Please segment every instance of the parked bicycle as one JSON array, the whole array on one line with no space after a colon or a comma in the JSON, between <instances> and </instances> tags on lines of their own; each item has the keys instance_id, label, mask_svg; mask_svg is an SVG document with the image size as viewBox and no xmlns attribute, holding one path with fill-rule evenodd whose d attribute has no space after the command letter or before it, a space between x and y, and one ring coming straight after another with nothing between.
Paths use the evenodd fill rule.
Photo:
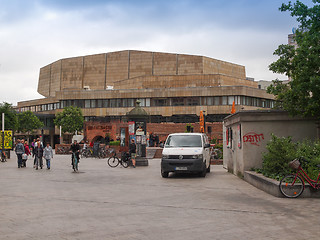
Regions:
<instances>
[{"instance_id":1,"label":"parked bicycle","mask_svg":"<svg viewBox=\"0 0 320 240\"><path fill-rule=\"evenodd\" d=\"M109 158L107 162L109 166L114 168L118 166L120 164L125 168L127 168L130 164L131 160L130 156L124 156L124 155L119 159L116 155L116 153L112 148L111 153L113 153L113 155Z\"/></svg>"},{"instance_id":2,"label":"parked bicycle","mask_svg":"<svg viewBox=\"0 0 320 240\"><path fill-rule=\"evenodd\" d=\"M56 153L59 154L69 154L69 146L59 146L57 149Z\"/></svg>"},{"instance_id":3,"label":"parked bicycle","mask_svg":"<svg viewBox=\"0 0 320 240\"><path fill-rule=\"evenodd\" d=\"M81 156L84 158L98 157L99 158L107 158L109 151L104 147L100 147L98 150L98 151L97 155L95 155L92 148L88 148L84 149L81 150Z\"/></svg>"},{"instance_id":4,"label":"parked bicycle","mask_svg":"<svg viewBox=\"0 0 320 240\"><path fill-rule=\"evenodd\" d=\"M100 149L99 147L98 154L98 158L107 158L109 154L108 148L107 150L105 147L101 147Z\"/></svg>"},{"instance_id":5,"label":"parked bicycle","mask_svg":"<svg viewBox=\"0 0 320 240\"><path fill-rule=\"evenodd\" d=\"M294 174L289 174L282 178L280 182L279 187L281 192L285 197L292 198L296 198L300 196L303 192L305 188L305 180L309 185L309 186L315 189L320 189L320 171L316 180L311 179L302 167L301 163L303 162L307 162L307 160L302 157L295 159L289 163L289 166L298 171ZM318 168L320 168L320 165L317 165Z\"/></svg>"},{"instance_id":6,"label":"parked bicycle","mask_svg":"<svg viewBox=\"0 0 320 240\"><path fill-rule=\"evenodd\" d=\"M85 148L84 150L84 147L81 151L81 153L80 153L82 158L94 157L93 156L93 152L92 148Z\"/></svg>"}]
</instances>

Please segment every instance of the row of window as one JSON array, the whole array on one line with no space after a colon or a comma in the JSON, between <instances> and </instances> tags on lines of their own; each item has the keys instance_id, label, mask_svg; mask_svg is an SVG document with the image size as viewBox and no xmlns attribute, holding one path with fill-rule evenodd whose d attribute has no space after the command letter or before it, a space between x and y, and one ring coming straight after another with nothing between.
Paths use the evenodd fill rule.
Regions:
<instances>
[{"instance_id":1,"label":"row of window","mask_svg":"<svg viewBox=\"0 0 320 240\"><path fill-rule=\"evenodd\" d=\"M148 98L136 99L132 98L128 99L90 99L68 100L62 100L58 103L45 104L28 107L24 107L19 110L22 111L29 111L36 112L49 111L57 109L62 109L69 106L73 106L83 108L109 108L130 107L134 107L137 100L141 102L140 106L145 107L177 106L201 106L228 105L232 105L235 101L235 105L239 105L252 106L266 108L272 108L274 103L273 100L244 96L216 96L212 97L187 97L165 98Z\"/></svg>"}]
</instances>

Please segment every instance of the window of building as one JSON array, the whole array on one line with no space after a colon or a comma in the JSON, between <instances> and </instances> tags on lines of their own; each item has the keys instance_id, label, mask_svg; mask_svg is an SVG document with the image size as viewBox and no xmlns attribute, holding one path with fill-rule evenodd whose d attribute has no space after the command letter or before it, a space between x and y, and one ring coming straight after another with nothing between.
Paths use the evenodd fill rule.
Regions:
<instances>
[{"instance_id":1,"label":"window of building","mask_svg":"<svg viewBox=\"0 0 320 240\"><path fill-rule=\"evenodd\" d=\"M97 108L102 108L103 106L103 100L102 99L98 99L96 102L97 104Z\"/></svg>"},{"instance_id":2,"label":"window of building","mask_svg":"<svg viewBox=\"0 0 320 240\"><path fill-rule=\"evenodd\" d=\"M150 107L150 98L146 98L146 105L144 106L149 107Z\"/></svg>"},{"instance_id":3,"label":"window of building","mask_svg":"<svg viewBox=\"0 0 320 240\"><path fill-rule=\"evenodd\" d=\"M206 97L205 100L206 98L206 103L202 105L206 105L210 106L214 105L214 98L212 97Z\"/></svg>"},{"instance_id":4,"label":"window of building","mask_svg":"<svg viewBox=\"0 0 320 240\"><path fill-rule=\"evenodd\" d=\"M78 100L74 100L74 103L73 103L75 107L84 108L84 100L80 100L82 99Z\"/></svg>"},{"instance_id":5,"label":"window of building","mask_svg":"<svg viewBox=\"0 0 320 240\"><path fill-rule=\"evenodd\" d=\"M228 103L228 96L222 96L222 105L227 105Z\"/></svg>"},{"instance_id":6,"label":"window of building","mask_svg":"<svg viewBox=\"0 0 320 240\"><path fill-rule=\"evenodd\" d=\"M91 101L91 108L96 108L97 107L96 102L95 98L94 100L93 98Z\"/></svg>"},{"instance_id":7,"label":"window of building","mask_svg":"<svg viewBox=\"0 0 320 240\"><path fill-rule=\"evenodd\" d=\"M169 106L169 99L167 98L156 98L152 100L152 106Z\"/></svg>"},{"instance_id":8,"label":"window of building","mask_svg":"<svg viewBox=\"0 0 320 240\"><path fill-rule=\"evenodd\" d=\"M235 97L233 96L228 96L228 105L233 105L234 100L235 102Z\"/></svg>"},{"instance_id":9,"label":"window of building","mask_svg":"<svg viewBox=\"0 0 320 240\"><path fill-rule=\"evenodd\" d=\"M128 100L128 107L134 107L135 105L135 99L131 99L133 98L129 99Z\"/></svg>"},{"instance_id":10,"label":"window of building","mask_svg":"<svg viewBox=\"0 0 320 240\"><path fill-rule=\"evenodd\" d=\"M67 107L72 106L73 106L73 100L67 100L66 105Z\"/></svg>"},{"instance_id":11,"label":"window of building","mask_svg":"<svg viewBox=\"0 0 320 240\"><path fill-rule=\"evenodd\" d=\"M60 107L60 103L58 102L59 103L55 103L55 109L59 109Z\"/></svg>"},{"instance_id":12,"label":"window of building","mask_svg":"<svg viewBox=\"0 0 320 240\"><path fill-rule=\"evenodd\" d=\"M235 103L236 105L240 105L241 103L241 97L239 96L235 96Z\"/></svg>"},{"instance_id":13,"label":"window of building","mask_svg":"<svg viewBox=\"0 0 320 240\"><path fill-rule=\"evenodd\" d=\"M216 95L213 99L213 105L220 105L221 97L217 96Z\"/></svg>"},{"instance_id":14,"label":"window of building","mask_svg":"<svg viewBox=\"0 0 320 240\"><path fill-rule=\"evenodd\" d=\"M104 108L108 108L110 106L109 103L109 99L103 99L103 106Z\"/></svg>"},{"instance_id":15,"label":"window of building","mask_svg":"<svg viewBox=\"0 0 320 240\"><path fill-rule=\"evenodd\" d=\"M124 107L128 107L128 99L122 99L122 101L121 106Z\"/></svg>"},{"instance_id":16,"label":"window of building","mask_svg":"<svg viewBox=\"0 0 320 240\"><path fill-rule=\"evenodd\" d=\"M172 106L184 106L185 104L184 103L184 99L182 98L172 98Z\"/></svg>"},{"instance_id":17,"label":"window of building","mask_svg":"<svg viewBox=\"0 0 320 240\"><path fill-rule=\"evenodd\" d=\"M141 107L145 107L146 103L145 99L136 99L140 101L140 105Z\"/></svg>"},{"instance_id":18,"label":"window of building","mask_svg":"<svg viewBox=\"0 0 320 240\"><path fill-rule=\"evenodd\" d=\"M85 105L84 103L85 107L86 108L90 108L91 107L90 100L85 100Z\"/></svg>"},{"instance_id":19,"label":"window of building","mask_svg":"<svg viewBox=\"0 0 320 240\"><path fill-rule=\"evenodd\" d=\"M121 103L121 99L110 99L110 106L111 108L120 107Z\"/></svg>"},{"instance_id":20,"label":"window of building","mask_svg":"<svg viewBox=\"0 0 320 240\"><path fill-rule=\"evenodd\" d=\"M60 101L60 107L61 109L65 108L65 100L61 100L63 101Z\"/></svg>"},{"instance_id":21,"label":"window of building","mask_svg":"<svg viewBox=\"0 0 320 240\"><path fill-rule=\"evenodd\" d=\"M200 105L200 98L198 97L188 97L184 100L186 101L186 105L189 106L195 106Z\"/></svg>"}]
</instances>

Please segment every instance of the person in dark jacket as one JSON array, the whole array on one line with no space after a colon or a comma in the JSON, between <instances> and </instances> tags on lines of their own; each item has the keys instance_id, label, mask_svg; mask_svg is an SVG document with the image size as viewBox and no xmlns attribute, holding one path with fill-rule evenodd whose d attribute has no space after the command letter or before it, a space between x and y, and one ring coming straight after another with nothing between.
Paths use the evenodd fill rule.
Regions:
<instances>
[{"instance_id":1,"label":"person in dark jacket","mask_svg":"<svg viewBox=\"0 0 320 240\"><path fill-rule=\"evenodd\" d=\"M72 155L71 164L73 164L74 155L75 153L77 160L78 158L78 162L80 162L80 155L79 157L80 150L80 146L77 142L77 140L73 140L75 141L72 143L70 147L70 151L72 151Z\"/></svg>"},{"instance_id":2,"label":"person in dark jacket","mask_svg":"<svg viewBox=\"0 0 320 240\"><path fill-rule=\"evenodd\" d=\"M15 151L17 156L18 162L18 168L21 168L22 164L22 154L26 153L25 152L25 149L23 144L21 142L19 138L17 141L17 146L16 144Z\"/></svg>"},{"instance_id":3,"label":"person in dark jacket","mask_svg":"<svg viewBox=\"0 0 320 240\"><path fill-rule=\"evenodd\" d=\"M135 157L136 159L136 145L134 139L132 139L130 144L129 145L129 154L130 154L133 167L135 168L136 162Z\"/></svg>"},{"instance_id":4,"label":"person in dark jacket","mask_svg":"<svg viewBox=\"0 0 320 240\"><path fill-rule=\"evenodd\" d=\"M36 161L35 167L37 171L38 169L39 165L42 170L43 166L43 146L39 139L35 146L34 152Z\"/></svg>"}]
</instances>

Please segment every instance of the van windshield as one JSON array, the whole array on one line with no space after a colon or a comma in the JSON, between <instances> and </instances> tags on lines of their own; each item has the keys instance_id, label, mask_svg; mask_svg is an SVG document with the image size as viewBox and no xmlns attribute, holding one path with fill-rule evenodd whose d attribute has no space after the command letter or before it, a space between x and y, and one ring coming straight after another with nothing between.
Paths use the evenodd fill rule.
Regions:
<instances>
[{"instance_id":1,"label":"van windshield","mask_svg":"<svg viewBox=\"0 0 320 240\"><path fill-rule=\"evenodd\" d=\"M164 146L169 148L172 147L202 147L201 136L199 135L173 135L169 136Z\"/></svg>"}]
</instances>

